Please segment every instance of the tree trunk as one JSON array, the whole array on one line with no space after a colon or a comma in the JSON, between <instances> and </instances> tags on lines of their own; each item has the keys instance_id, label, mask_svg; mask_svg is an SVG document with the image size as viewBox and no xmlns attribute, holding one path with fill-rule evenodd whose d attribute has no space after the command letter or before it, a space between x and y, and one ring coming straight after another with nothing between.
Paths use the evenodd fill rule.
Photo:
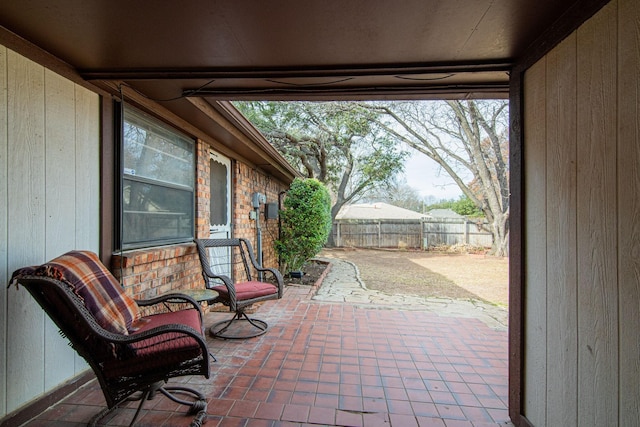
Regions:
<instances>
[{"instance_id":1,"label":"tree trunk","mask_svg":"<svg viewBox=\"0 0 640 427\"><path fill-rule=\"evenodd\" d=\"M508 247L509 234L508 223L508 215L504 214L499 214L495 216L491 225L491 231L493 235L493 242L490 254L496 256L505 257L509 256Z\"/></svg>"},{"instance_id":2,"label":"tree trunk","mask_svg":"<svg viewBox=\"0 0 640 427\"><path fill-rule=\"evenodd\" d=\"M341 198L338 199L331 209L331 213L332 229L329 235L328 241L325 246L330 248L335 247L335 240L333 236L333 227L335 223L335 219L337 215L342 207L347 201Z\"/></svg>"}]
</instances>

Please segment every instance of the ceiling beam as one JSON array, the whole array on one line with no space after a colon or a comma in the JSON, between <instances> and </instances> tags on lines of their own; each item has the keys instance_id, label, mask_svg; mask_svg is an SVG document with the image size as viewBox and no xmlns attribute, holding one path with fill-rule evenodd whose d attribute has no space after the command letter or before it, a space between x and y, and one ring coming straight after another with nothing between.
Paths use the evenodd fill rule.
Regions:
<instances>
[{"instance_id":1,"label":"ceiling beam","mask_svg":"<svg viewBox=\"0 0 640 427\"><path fill-rule=\"evenodd\" d=\"M287 86L273 87L236 87L187 89L183 91L182 97L202 97L219 100L294 99L383 99L391 98L398 99L441 99L492 98L507 98L509 93L509 83L507 79L505 82L493 82L484 84L414 85L382 86L368 87L320 86L306 85L294 87Z\"/></svg>"},{"instance_id":2,"label":"ceiling beam","mask_svg":"<svg viewBox=\"0 0 640 427\"><path fill-rule=\"evenodd\" d=\"M499 60L490 62L433 64L356 65L352 66L320 67L315 66L301 67L241 68L228 68L224 67L216 68L140 68L89 70L79 70L80 75L89 80L146 80L169 79L263 79L288 78L360 77L383 76L414 76L434 74L448 74L490 72L507 72L512 66L511 61Z\"/></svg>"}]
</instances>

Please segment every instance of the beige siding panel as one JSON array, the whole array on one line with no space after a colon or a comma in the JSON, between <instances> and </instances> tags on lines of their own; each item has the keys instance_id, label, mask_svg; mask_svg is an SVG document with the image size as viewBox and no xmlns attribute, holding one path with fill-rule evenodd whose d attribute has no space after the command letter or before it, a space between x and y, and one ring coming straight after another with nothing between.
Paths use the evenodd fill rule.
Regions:
<instances>
[{"instance_id":1,"label":"beige siding panel","mask_svg":"<svg viewBox=\"0 0 640 427\"><path fill-rule=\"evenodd\" d=\"M7 201L8 183L8 167L7 158L8 154L7 121L7 51L5 47L0 45L0 277L1 283L8 283L9 275L7 264L8 248L7 244L8 220L8 205ZM7 378L6 366L7 344L6 324L7 320L7 291L3 288L0 292L0 419L6 412Z\"/></svg>"},{"instance_id":2,"label":"beige siding panel","mask_svg":"<svg viewBox=\"0 0 640 427\"><path fill-rule=\"evenodd\" d=\"M572 35L547 55L546 110L547 189L546 206L547 230L547 371L547 409L546 426L572 426L577 424L577 317L576 240L576 80L576 36Z\"/></svg>"},{"instance_id":3,"label":"beige siding panel","mask_svg":"<svg viewBox=\"0 0 640 427\"><path fill-rule=\"evenodd\" d=\"M45 154L44 139L44 68L8 50L8 137L9 145L8 165L21 165L12 169L8 176L8 253L8 271L43 262L45 257L45 205L44 158ZM44 313L24 289L8 291L7 354L7 382L10 389L7 394L7 412L11 411L44 391Z\"/></svg>"},{"instance_id":4,"label":"beige siding panel","mask_svg":"<svg viewBox=\"0 0 640 427\"><path fill-rule=\"evenodd\" d=\"M640 426L640 335L638 331L640 323L640 3L636 0L620 0L618 15L619 36L618 55L618 197L619 278L620 330L620 357L619 376L620 386L619 409L620 413L619 426Z\"/></svg>"},{"instance_id":5,"label":"beige siding panel","mask_svg":"<svg viewBox=\"0 0 640 427\"><path fill-rule=\"evenodd\" d=\"M98 95L86 89L76 85L75 90L76 113L75 118L75 131L76 135L75 146L77 166L75 170L76 192L76 229L75 244L77 248L89 249L95 252L99 250L100 184L100 100Z\"/></svg>"},{"instance_id":6,"label":"beige siding panel","mask_svg":"<svg viewBox=\"0 0 640 427\"><path fill-rule=\"evenodd\" d=\"M77 166L75 159L75 116L74 83L50 71L45 70L45 156L46 210L45 259L49 260L75 248L75 170ZM74 351L67 345L68 341L59 335L57 326L51 321L49 317L45 315L45 349L46 353L45 376L45 390L55 386L74 375Z\"/></svg>"},{"instance_id":7,"label":"beige siding panel","mask_svg":"<svg viewBox=\"0 0 640 427\"><path fill-rule=\"evenodd\" d=\"M546 136L545 119L545 77L546 63L543 58L526 72L524 80L524 162L525 178L524 191L527 196L525 204L525 220L524 224L527 235L525 251L525 309L526 317L524 362L525 370L524 380L525 388L523 407L525 416L537 427L545 427L546 386L545 382L546 362L546 240L545 236L546 222L546 204L545 200L546 176L545 141Z\"/></svg>"},{"instance_id":8,"label":"beige siding panel","mask_svg":"<svg viewBox=\"0 0 640 427\"><path fill-rule=\"evenodd\" d=\"M0 276L7 280L12 271L23 266L39 264L72 249L99 250L100 111L99 96L13 52L0 46L0 179L0 207ZM13 288L0 294L1 311L0 316L0 355L4 362L0 374L0 418L52 389L89 367L67 344L59 335L57 328L26 290Z\"/></svg>"},{"instance_id":9,"label":"beige siding panel","mask_svg":"<svg viewBox=\"0 0 640 427\"><path fill-rule=\"evenodd\" d=\"M75 179L76 202L75 207L75 248L92 250L97 253L99 252L99 227L100 167L99 159L100 141L100 100L98 95L86 89L76 85L75 90L75 154L76 158ZM88 365L81 357L75 354L75 373L77 374L87 369Z\"/></svg>"},{"instance_id":10,"label":"beige siding panel","mask_svg":"<svg viewBox=\"0 0 640 427\"><path fill-rule=\"evenodd\" d=\"M578 300L578 424L586 426L618 425L618 301L617 278L616 149L616 125L617 121L616 88L616 2L611 2L578 30L578 119L577 230Z\"/></svg>"},{"instance_id":11,"label":"beige siding panel","mask_svg":"<svg viewBox=\"0 0 640 427\"><path fill-rule=\"evenodd\" d=\"M99 250L100 111L99 96L15 53L0 46L0 179L0 207L0 276L7 280L12 271L23 266L39 264L72 249ZM88 368L84 360L77 355L58 334L58 330L25 289L12 289L0 294L1 311L0 316L0 355L4 362L0 374L0 418Z\"/></svg>"}]
</instances>

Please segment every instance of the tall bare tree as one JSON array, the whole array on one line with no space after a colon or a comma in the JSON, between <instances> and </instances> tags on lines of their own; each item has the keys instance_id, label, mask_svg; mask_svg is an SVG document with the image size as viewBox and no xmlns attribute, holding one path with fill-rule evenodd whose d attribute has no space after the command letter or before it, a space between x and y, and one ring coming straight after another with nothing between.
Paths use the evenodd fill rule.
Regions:
<instances>
[{"instance_id":1,"label":"tall bare tree","mask_svg":"<svg viewBox=\"0 0 640 427\"><path fill-rule=\"evenodd\" d=\"M429 199L421 196L418 190L408 185L406 179L402 176L397 176L377 188L370 191L359 200L362 202L369 203L382 202L406 209L412 210L418 212L423 212L425 206L431 202L435 202L436 198L431 195Z\"/></svg>"},{"instance_id":2,"label":"tall bare tree","mask_svg":"<svg viewBox=\"0 0 640 427\"><path fill-rule=\"evenodd\" d=\"M498 256L508 256L509 217L508 158L508 101L495 100L487 101L466 100L462 101L443 101L418 102L412 101L362 103L361 105L383 115L375 117L376 123L388 134L437 162L456 183L465 195L480 208L488 220L493 237L492 253Z\"/></svg>"}]
</instances>

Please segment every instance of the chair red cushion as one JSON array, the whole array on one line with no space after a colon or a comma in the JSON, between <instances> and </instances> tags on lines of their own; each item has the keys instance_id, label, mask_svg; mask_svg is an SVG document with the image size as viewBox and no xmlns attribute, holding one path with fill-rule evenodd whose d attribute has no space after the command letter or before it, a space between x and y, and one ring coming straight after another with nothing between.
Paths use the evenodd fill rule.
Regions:
<instances>
[{"instance_id":1,"label":"chair red cushion","mask_svg":"<svg viewBox=\"0 0 640 427\"><path fill-rule=\"evenodd\" d=\"M248 282L240 282L235 284L236 296L236 300L241 301L247 300L264 296L275 294L279 291L275 285L268 283L256 281L250 281ZM218 292L222 298L229 299L228 291L225 285L219 285L212 288Z\"/></svg>"},{"instance_id":2,"label":"chair red cushion","mask_svg":"<svg viewBox=\"0 0 640 427\"><path fill-rule=\"evenodd\" d=\"M180 350L188 348L200 348L196 340L183 334L175 333L167 333L135 343L131 346L135 351L137 356L142 356L169 349L174 350ZM197 332L202 333L202 326L200 320L199 314L197 310L179 310L181 311L162 313L145 317L140 319L147 322L135 333L140 333L154 328L160 326L171 324L178 324L188 326L192 328Z\"/></svg>"},{"instance_id":3,"label":"chair red cushion","mask_svg":"<svg viewBox=\"0 0 640 427\"><path fill-rule=\"evenodd\" d=\"M104 370L107 377L116 377L140 374L141 370L145 372L160 370L167 366L171 366L199 356L201 352L201 348L195 339L182 333L168 332L129 345L134 354L132 357L121 360L114 360L105 364ZM179 324L192 327L197 333L202 333L202 326L198 310L181 310L174 312L161 313L141 318L147 322L135 333L130 334L131 337L156 327L172 324Z\"/></svg>"}]
</instances>

